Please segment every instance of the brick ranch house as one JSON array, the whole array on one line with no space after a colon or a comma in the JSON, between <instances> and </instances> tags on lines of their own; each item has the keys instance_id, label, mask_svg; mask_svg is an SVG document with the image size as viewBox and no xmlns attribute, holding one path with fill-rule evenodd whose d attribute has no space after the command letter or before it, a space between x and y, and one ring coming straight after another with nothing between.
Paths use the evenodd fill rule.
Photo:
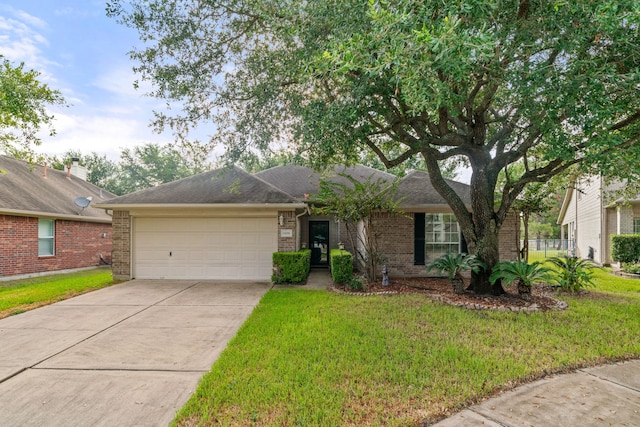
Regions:
<instances>
[{"instance_id":1,"label":"brick ranch house","mask_svg":"<svg viewBox=\"0 0 640 427\"><path fill-rule=\"evenodd\" d=\"M29 163L0 155L0 280L6 280L68 270L90 267L110 262L112 246L111 235L111 217L102 209L95 208L92 204L116 197L111 193L107 192L77 176L87 172L76 163L65 172ZM78 197L91 198L91 204L83 209L74 202Z\"/></svg>"},{"instance_id":2,"label":"brick ranch house","mask_svg":"<svg viewBox=\"0 0 640 427\"><path fill-rule=\"evenodd\" d=\"M309 210L310 196L317 192L321 174L304 167L288 165L250 174L236 167L212 171L109 200L95 206L113 211L113 273L115 279L239 279L269 281L272 273L271 254L276 251L292 251L304 248L312 248L312 264L318 267L327 266L329 249L338 247L339 242L347 243L346 227L329 217L313 216ZM432 187L425 172L413 171L401 180L398 190L405 216L390 216L381 212L378 219L386 224L380 242L390 275L397 277L426 275L425 265L445 251L464 251L466 247L457 223L448 206ZM510 260L518 259L519 219L514 214L502 227L500 253L501 259ZM333 172L345 173L359 180L382 179L391 182L395 176L363 166L346 167L339 166ZM469 202L469 186L451 181L451 185L465 201Z\"/></svg>"}]
</instances>

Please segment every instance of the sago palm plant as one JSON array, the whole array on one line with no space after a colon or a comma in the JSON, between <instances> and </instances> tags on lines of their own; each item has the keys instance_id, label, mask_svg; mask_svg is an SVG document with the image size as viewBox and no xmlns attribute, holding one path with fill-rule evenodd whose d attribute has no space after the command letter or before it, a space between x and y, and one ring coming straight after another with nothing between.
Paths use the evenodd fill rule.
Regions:
<instances>
[{"instance_id":1,"label":"sago palm plant","mask_svg":"<svg viewBox=\"0 0 640 427\"><path fill-rule=\"evenodd\" d=\"M564 292L577 292L587 287L591 287L595 286L592 277L594 268L599 268L589 260L576 257L572 257L565 255L563 256L550 258L549 260L556 268L553 279Z\"/></svg>"},{"instance_id":2,"label":"sago palm plant","mask_svg":"<svg viewBox=\"0 0 640 427\"><path fill-rule=\"evenodd\" d=\"M531 300L531 288L533 284L540 282L546 282L552 280L551 270L543 265L539 262L534 262L530 264L523 260L519 260L514 262L503 261L496 264L493 268L490 277L490 282L495 283L498 279L502 280L504 285L508 286L514 283L517 285L518 292L522 299L527 300Z\"/></svg>"},{"instance_id":3,"label":"sago palm plant","mask_svg":"<svg viewBox=\"0 0 640 427\"><path fill-rule=\"evenodd\" d=\"M477 256L458 253L447 253L436 259L427 267L427 271L436 270L441 274L445 273L453 287L454 293L463 293L464 289L464 282L461 273L463 271L469 270L476 273L485 268L485 264L476 257Z\"/></svg>"}]
</instances>

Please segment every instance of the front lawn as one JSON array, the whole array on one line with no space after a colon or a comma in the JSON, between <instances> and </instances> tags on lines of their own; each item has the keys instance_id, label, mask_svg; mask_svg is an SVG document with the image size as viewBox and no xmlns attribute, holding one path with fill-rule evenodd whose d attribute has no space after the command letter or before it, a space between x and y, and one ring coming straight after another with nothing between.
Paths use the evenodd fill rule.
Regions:
<instances>
[{"instance_id":1,"label":"front lawn","mask_svg":"<svg viewBox=\"0 0 640 427\"><path fill-rule=\"evenodd\" d=\"M49 304L104 287L114 284L110 269L99 269L82 271L74 273L43 276L6 282L0 282L0 319L5 317Z\"/></svg>"},{"instance_id":2,"label":"front lawn","mask_svg":"<svg viewBox=\"0 0 640 427\"><path fill-rule=\"evenodd\" d=\"M268 292L208 374L203 379L198 389L173 422L177 425L327 425L413 425L449 414L498 391L551 373L602 362L640 356L640 281L610 284L621 279L602 273L597 275L597 288L608 292L591 291L588 295L561 297L570 304L568 310L528 314L491 311L471 311L434 302L423 295L370 296L364 297L337 295L321 291L279 289Z\"/></svg>"}]
</instances>

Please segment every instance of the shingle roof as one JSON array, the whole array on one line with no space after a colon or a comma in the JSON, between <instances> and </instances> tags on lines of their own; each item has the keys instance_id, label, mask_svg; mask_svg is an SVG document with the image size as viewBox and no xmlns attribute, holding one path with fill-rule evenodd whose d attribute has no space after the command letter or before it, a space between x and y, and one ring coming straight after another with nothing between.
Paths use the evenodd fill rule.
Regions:
<instances>
[{"instance_id":1,"label":"shingle roof","mask_svg":"<svg viewBox=\"0 0 640 427\"><path fill-rule=\"evenodd\" d=\"M290 195L299 199L304 199L306 195L312 195L317 193L319 188L319 181L323 176L330 180L343 183L348 185L348 180L342 177L338 174L346 174L360 181L364 181L370 178L375 182L379 179L390 183L395 179L394 175L375 169L360 165L349 166L337 165L328 168L327 172L321 173L310 168L306 167L291 165L285 165L272 168L256 173L255 176L269 183Z\"/></svg>"},{"instance_id":2,"label":"shingle roof","mask_svg":"<svg viewBox=\"0 0 640 427\"><path fill-rule=\"evenodd\" d=\"M103 206L143 204L272 204L293 203L298 202L294 198L257 177L251 175L239 168L234 167L219 169L203 173L108 200Z\"/></svg>"},{"instance_id":3,"label":"shingle roof","mask_svg":"<svg viewBox=\"0 0 640 427\"><path fill-rule=\"evenodd\" d=\"M111 217L102 210L92 206L115 196L113 194L79 178L72 175L68 177L66 173L62 171L46 168L46 178L44 174L44 166L31 164L5 156L0 156L0 213L16 213L58 217L74 217L105 221L110 221ZM79 197L91 197L92 201L90 206L83 210L75 204L74 200Z\"/></svg>"},{"instance_id":4,"label":"shingle roof","mask_svg":"<svg viewBox=\"0 0 640 427\"><path fill-rule=\"evenodd\" d=\"M379 179L391 183L397 177L386 172L359 165L346 167L341 165L330 167L329 172L321 173L307 167L287 165L268 169L252 175L237 167L219 169L115 198L102 203L101 206L134 205L145 204L279 204L298 203L317 193L321 177L325 176L332 180L344 183L349 181L338 175L343 173L362 181L371 178L375 181ZM402 207L415 207L447 204L431 185L428 174L422 171L413 171L401 180L398 187L397 196ZM449 184L462 199L465 204L470 204L470 194L468 185L454 181L448 180Z\"/></svg>"},{"instance_id":5,"label":"shingle roof","mask_svg":"<svg viewBox=\"0 0 640 427\"><path fill-rule=\"evenodd\" d=\"M439 194L432 185L427 172L416 170L406 175L399 183L396 195L401 207L416 207L432 205L446 205L447 203ZM448 184L468 207L471 202L469 185L451 180L446 180Z\"/></svg>"}]
</instances>

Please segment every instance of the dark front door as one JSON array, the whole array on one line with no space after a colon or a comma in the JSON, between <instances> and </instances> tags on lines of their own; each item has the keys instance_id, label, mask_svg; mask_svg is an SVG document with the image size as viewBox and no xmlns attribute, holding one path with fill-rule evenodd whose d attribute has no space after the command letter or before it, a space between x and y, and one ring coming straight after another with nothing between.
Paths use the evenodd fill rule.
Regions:
<instances>
[{"instance_id":1,"label":"dark front door","mask_svg":"<svg viewBox=\"0 0 640 427\"><path fill-rule=\"evenodd\" d=\"M316 266L328 266L329 244L329 221L309 221L309 241L312 252L311 257L311 265Z\"/></svg>"}]
</instances>

